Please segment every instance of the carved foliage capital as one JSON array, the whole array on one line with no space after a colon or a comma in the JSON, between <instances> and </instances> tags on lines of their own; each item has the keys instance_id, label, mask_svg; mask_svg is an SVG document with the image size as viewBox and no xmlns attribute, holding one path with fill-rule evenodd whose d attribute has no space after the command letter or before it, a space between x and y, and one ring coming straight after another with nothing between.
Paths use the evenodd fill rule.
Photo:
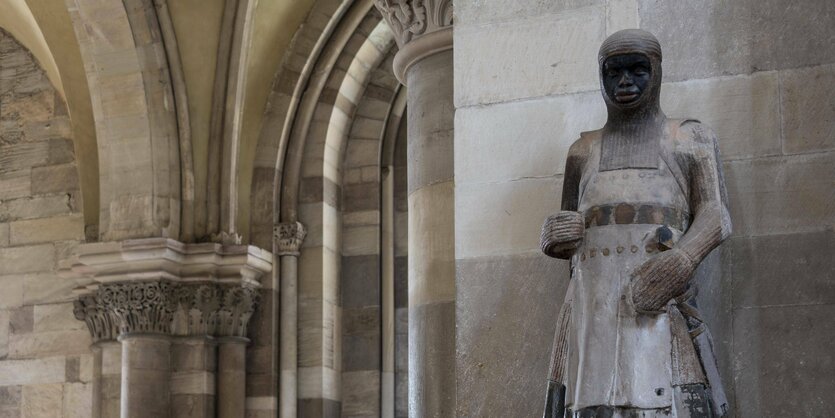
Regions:
<instances>
[{"instance_id":1,"label":"carved foliage capital","mask_svg":"<svg viewBox=\"0 0 835 418\"><path fill-rule=\"evenodd\" d=\"M375 4L394 33L399 47L403 46L418 37L453 25L453 0L375 0Z\"/></svg>"},{"instance_id":2,"label":"carved foliage capital","mask_svg":"<svg viewBox=\"0 0 835 418\"><path fill-rule=\"evenodd\" d=\"M74 303L74 312L77 319L85 321L95 341L115 339L119 334L134 333L152 333L172 335L194 335L224 337L246 337L248 324L260 300L260 294L256 288L234 284L206 283L175 283L163 280L143 282L114 283L102 285L94 293L80 296Z\"/></svg>"},{"instance_id":3,"label":"carved foliage capital","mask_svg":"<svg viewBox=\"0 0 835 418\"><path fill-rule=\"evenodd\" d=\"M94 295L83 295L74 301L74 314L75 318L85 322L89 330L94 342L110 340L115 340L119 333L118 321L111 311L105 309L99 297Z\"/></svg>"},{"instance_id":4,"label":"carved foliage capital","mask_svg":"<svg viewBox=\"0 0 835 418\"><path fill-rule=\"evenodd\" d=\"M276 244L276 252L278 256L289 255L298 255L302 244L307 232L302 224L298 222L289 222L276 225L274 229L274 236Z\"/></svg>"}]
</instances>

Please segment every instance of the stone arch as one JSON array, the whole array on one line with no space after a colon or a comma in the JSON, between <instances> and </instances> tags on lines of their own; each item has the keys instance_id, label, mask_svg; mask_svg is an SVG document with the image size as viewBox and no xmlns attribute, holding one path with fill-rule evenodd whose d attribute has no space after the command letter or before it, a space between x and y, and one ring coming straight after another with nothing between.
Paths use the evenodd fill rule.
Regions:
<instances>
[{"instance_id":1,"label":"stone arch","mask_svg":"<svg viewBox=\"0 0 835 418\"><path fill-rule=\"evenodd\" d=\"M100 199L99 236L103 241L152 236L180 238L181 196L181 157L174 96L168 62L154 3L148 0L67 0L68 6L84 63L93 109L99 158Z\"/></svg>"}]
</instances>

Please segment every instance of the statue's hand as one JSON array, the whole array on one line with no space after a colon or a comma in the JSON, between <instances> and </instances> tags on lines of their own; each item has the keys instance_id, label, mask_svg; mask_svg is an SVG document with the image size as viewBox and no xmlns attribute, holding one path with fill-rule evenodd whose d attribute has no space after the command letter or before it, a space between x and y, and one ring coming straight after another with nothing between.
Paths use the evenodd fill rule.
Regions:
<instances>
[{"instance_id":1,"label":"statue's hand","mask_svg":"<svg viewBox=\"0 0 835 418\"><path fill-rule=\"evenodd\" d=\"M546 218L542 228L541 237L541 249L547 256L566 259L571 257L575 250L582 244L585 228L585 222L583 217L580 213L573 211L561 211Z\"/></svg>"},{"instance_id":2,"label":"statue's hand","mask_svg":"<svg viewBox=\"0 0 835 418\"><path fill-rule=\"evenodd\" d=\"M657 254L646 261L632 273L632 301L637 311L643 313L658 313L672 299L685 291L687 283L698 265L685 252L675 247L674 249Z\"/></svg>"}]
</instances>

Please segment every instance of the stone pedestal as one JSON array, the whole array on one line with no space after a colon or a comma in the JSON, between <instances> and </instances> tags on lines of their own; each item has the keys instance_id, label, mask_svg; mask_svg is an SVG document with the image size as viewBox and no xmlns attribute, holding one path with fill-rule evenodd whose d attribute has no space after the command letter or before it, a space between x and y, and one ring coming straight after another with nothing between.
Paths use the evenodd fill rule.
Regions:
<instances>
[{"instance_id":1,"label":"stone pedestal","mask_svg":"<svg viewBox=\"0 0 835 418\"><path fill-rule=\"evenodd\" d=\"M112 394L113 361L118 360L121 365L119 416L123 418L148 417L214 417L240 417L245 415L247 326L259 300L259 278L272 269L272 254L254 247L216 244L185 244L167 239L155 238L83 245L66 264L65 274L78 281L75 316L86 322L101 352L99 368L100 372L97 397L101 416L114 417ZM186 399L193 407L188 412L175 408L183 402L172 403L171 398ZM115 344L121 344L121 359L116 359L110 349Z\"/></svg>"},{"instance_id":2,"label":"stone pedestal","mask_svg":"<svg viewBox=\"0 0 835 418\"><path fill-rule=\"evenodd\" d=\"M452 27L452 0L431 0L423 2L411 2L403 0L379 0L375 3L394 32L400 49L393 62L395 75L407 86L408 131L409 251L409 410L411 416L428 417L449 417L455 415L455 277L453 133L454 125Z\"/></svg>"}]
</instances>

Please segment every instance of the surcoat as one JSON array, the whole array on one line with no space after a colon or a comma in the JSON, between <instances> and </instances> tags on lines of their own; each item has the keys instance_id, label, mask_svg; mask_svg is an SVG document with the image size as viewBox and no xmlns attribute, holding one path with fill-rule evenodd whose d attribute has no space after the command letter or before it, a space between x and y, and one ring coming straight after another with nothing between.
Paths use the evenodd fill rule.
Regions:
<instances>
[{"instance_id":1,"label":"surcoat","mask_svg":"<svg viewBox=\"0 0 835 418\"><path fill-rule=\"evenodd\" d=\"M575 168L576 210L585 216L586 229L583 242L571 258L572 273L561 320L565 342L559 370L564 374L566 416L599 416L581 412L603 407L613 410L613 416L633 416L634 411L642 411L640 416L710 417L722 415L726 404L710 342L699 314L690 300L691 290L669 301L661 313L638 313L632 303L631 273L654 254L671 249L689 228L693 218L693 193L704 193L691 188L713 188L721 192L721 169L714 167L715 177L699 180L717 183L705 186L689 180L694 164L719 164L714 139L697 121L667 120L662 137L657 168L627 168L605 171L600 167L601 131L584 133L578 143L585 157Z\"/></svg>"}]
</instances>

